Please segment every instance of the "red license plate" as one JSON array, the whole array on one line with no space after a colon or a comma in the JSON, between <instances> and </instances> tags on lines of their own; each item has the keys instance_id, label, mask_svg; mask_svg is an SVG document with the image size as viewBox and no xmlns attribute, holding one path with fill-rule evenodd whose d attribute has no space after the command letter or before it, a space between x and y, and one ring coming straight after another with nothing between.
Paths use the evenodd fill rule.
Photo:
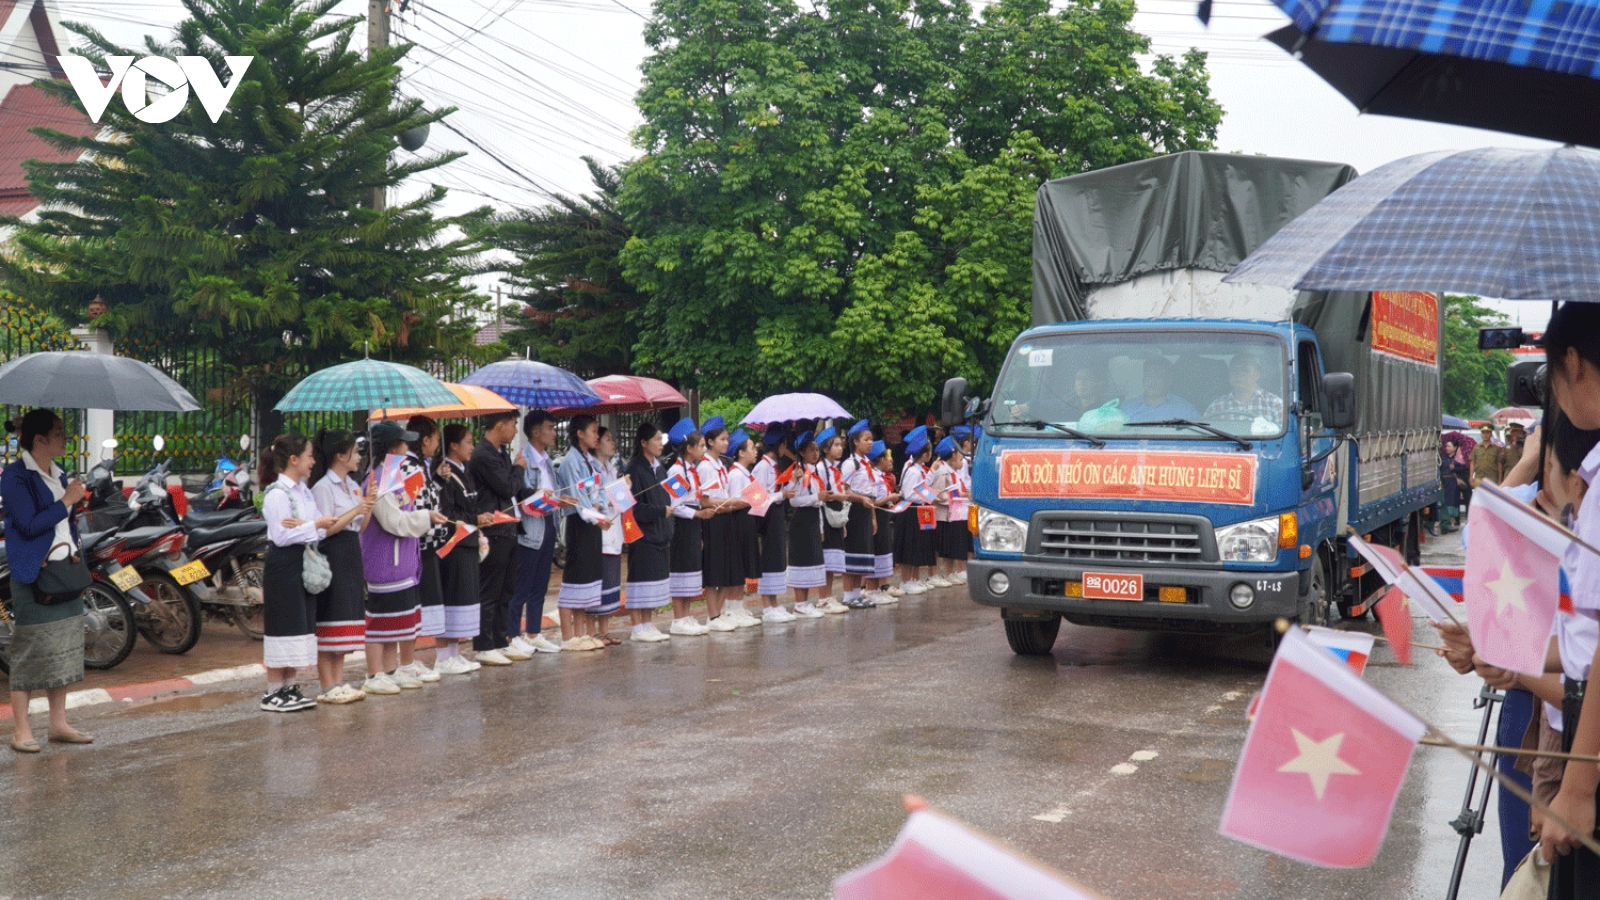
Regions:
<instances>
[{"instance_id":1,"label":"red license plate","mask_svg":"<svg viewBox=\"0 0 1600 900\"><path fill-rule=\"evenodd\" d=\"M1082 578L1083 596L1088 599L1100 599L1130 601L1142 601L1144 597L1144 578L1142 574L1113 573L1100 573L1084 572Z\"/></svg>"}]
</instances>

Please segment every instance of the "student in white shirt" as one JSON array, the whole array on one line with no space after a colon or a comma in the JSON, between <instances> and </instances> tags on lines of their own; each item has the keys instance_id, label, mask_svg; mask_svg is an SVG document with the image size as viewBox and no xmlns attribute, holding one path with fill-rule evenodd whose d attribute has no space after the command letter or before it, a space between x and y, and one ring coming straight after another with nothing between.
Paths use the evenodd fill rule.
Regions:
<instances>
[{"instance_id":1,"label":"student in white shirt","mask_svg":"<svg viewBox=\"0 0 1600 900\"><path fill-rule=\"evenodd\" d=\"M313 446L318 476L311 491L320 515L336 519L318 547L329 563L332 578L328 588L315 597L316 608L317 666L321 688L318 703L344 704L364 700L367 695L344 682L344 661L346 654L365 649L365 584L358 533L371 512L375 499L364 496L353 474L359 463L359 451L355 434L345 429L324 429L318 432Z\"/></svg>"},{"instance_id":2,"label":"student in white shirt","mask_svg":"<svg viewBox=\"0 0 1600 900\"><path fill-rule=\"evenodd\" d=\"M319 543L338 521L334 516L319 516L315 498L305 484L313 465L313 451L307 438L294 432L275 438L261 465L260 482L265 486L262 509L270 544L264 559L263 588L264 645L263 660L267 675L267 689L258 706L268 712L292 712L316 707L316 701L304 696L295 681L297 670L317 665L316 598L304 589L304 548Z\"/></svg>"}]
</instances>

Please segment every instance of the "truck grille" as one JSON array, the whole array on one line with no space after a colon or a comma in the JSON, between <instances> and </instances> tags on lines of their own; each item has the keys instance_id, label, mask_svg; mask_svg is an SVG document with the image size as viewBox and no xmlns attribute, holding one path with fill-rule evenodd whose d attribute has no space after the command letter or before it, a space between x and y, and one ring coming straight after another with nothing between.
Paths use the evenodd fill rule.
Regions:
<instances>
[{"instance_id":1,"label":"truck grille","mask_svg":"<svg viewBox=\"0 0 1600 900\"><path fill-rule=\"evenodd\" d=\"M1100 519L1058 517L1042 517L1039 521L1039 553L1044 556L1082 562L1148 563L1201 562L1205 557L1200 525L1190 522L1116 518Z\"/></svg>"}]
</instances>

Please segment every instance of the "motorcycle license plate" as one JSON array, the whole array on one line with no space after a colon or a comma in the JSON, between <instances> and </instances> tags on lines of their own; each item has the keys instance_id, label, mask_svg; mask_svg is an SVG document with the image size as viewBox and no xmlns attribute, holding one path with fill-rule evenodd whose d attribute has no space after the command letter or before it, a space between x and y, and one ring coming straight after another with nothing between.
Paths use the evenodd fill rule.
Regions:
<instances>
[{"instance_id":1,"label":"motorcycle license plate","mask_svg":"<svg viewBox=\"0 0 1600 900\"><path fill-rule=\"evenodd\" d=\"M202 561L197 560L171 571L171 576L180 585L187 585L205 578L211 574Z\"/></svg>"},{"instance_id":2,"label":"motorcycle license plate","mask_svg":"<svg viewBox=\"0 0 1600 900\"><path fill-rule=\"evenodd\" d=\"M1082 577L1083 595L1086 599L1095 599L1133 601L1142 601L1144 596L1144 578L1142 574L1084 572Z\"/></svg>"},{"instance_id":3,"label":"motorcycle license plate","mask_svg":"<svg viewBox=\"0 0 1600 900\"><path fill-rule=\"evenodd\" d=\"M123 591L128 591L142 583L143 579L139 572L131 567L125 567L110 575L110 580L117 588Z\"/></svg>"}]
</instances>

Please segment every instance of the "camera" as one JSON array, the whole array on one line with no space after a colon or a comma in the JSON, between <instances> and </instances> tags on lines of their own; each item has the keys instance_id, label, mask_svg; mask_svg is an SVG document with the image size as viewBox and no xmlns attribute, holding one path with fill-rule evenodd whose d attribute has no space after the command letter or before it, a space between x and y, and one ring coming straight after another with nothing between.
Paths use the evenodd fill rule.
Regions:
<instances>
[{"instance_id":1,"label":"camera","mask_svg":"<svg viewBox=\"0 0 1600 900\"><path fill-rule=\"evenodd\" d=\"M1507 387L1508 401L1511 405L1531 407L1544 407L1548 389L1548 368L1545 362L1537 360L1530 360L1513 363L1507 370Z\"/></svg>"}]
</instances>

